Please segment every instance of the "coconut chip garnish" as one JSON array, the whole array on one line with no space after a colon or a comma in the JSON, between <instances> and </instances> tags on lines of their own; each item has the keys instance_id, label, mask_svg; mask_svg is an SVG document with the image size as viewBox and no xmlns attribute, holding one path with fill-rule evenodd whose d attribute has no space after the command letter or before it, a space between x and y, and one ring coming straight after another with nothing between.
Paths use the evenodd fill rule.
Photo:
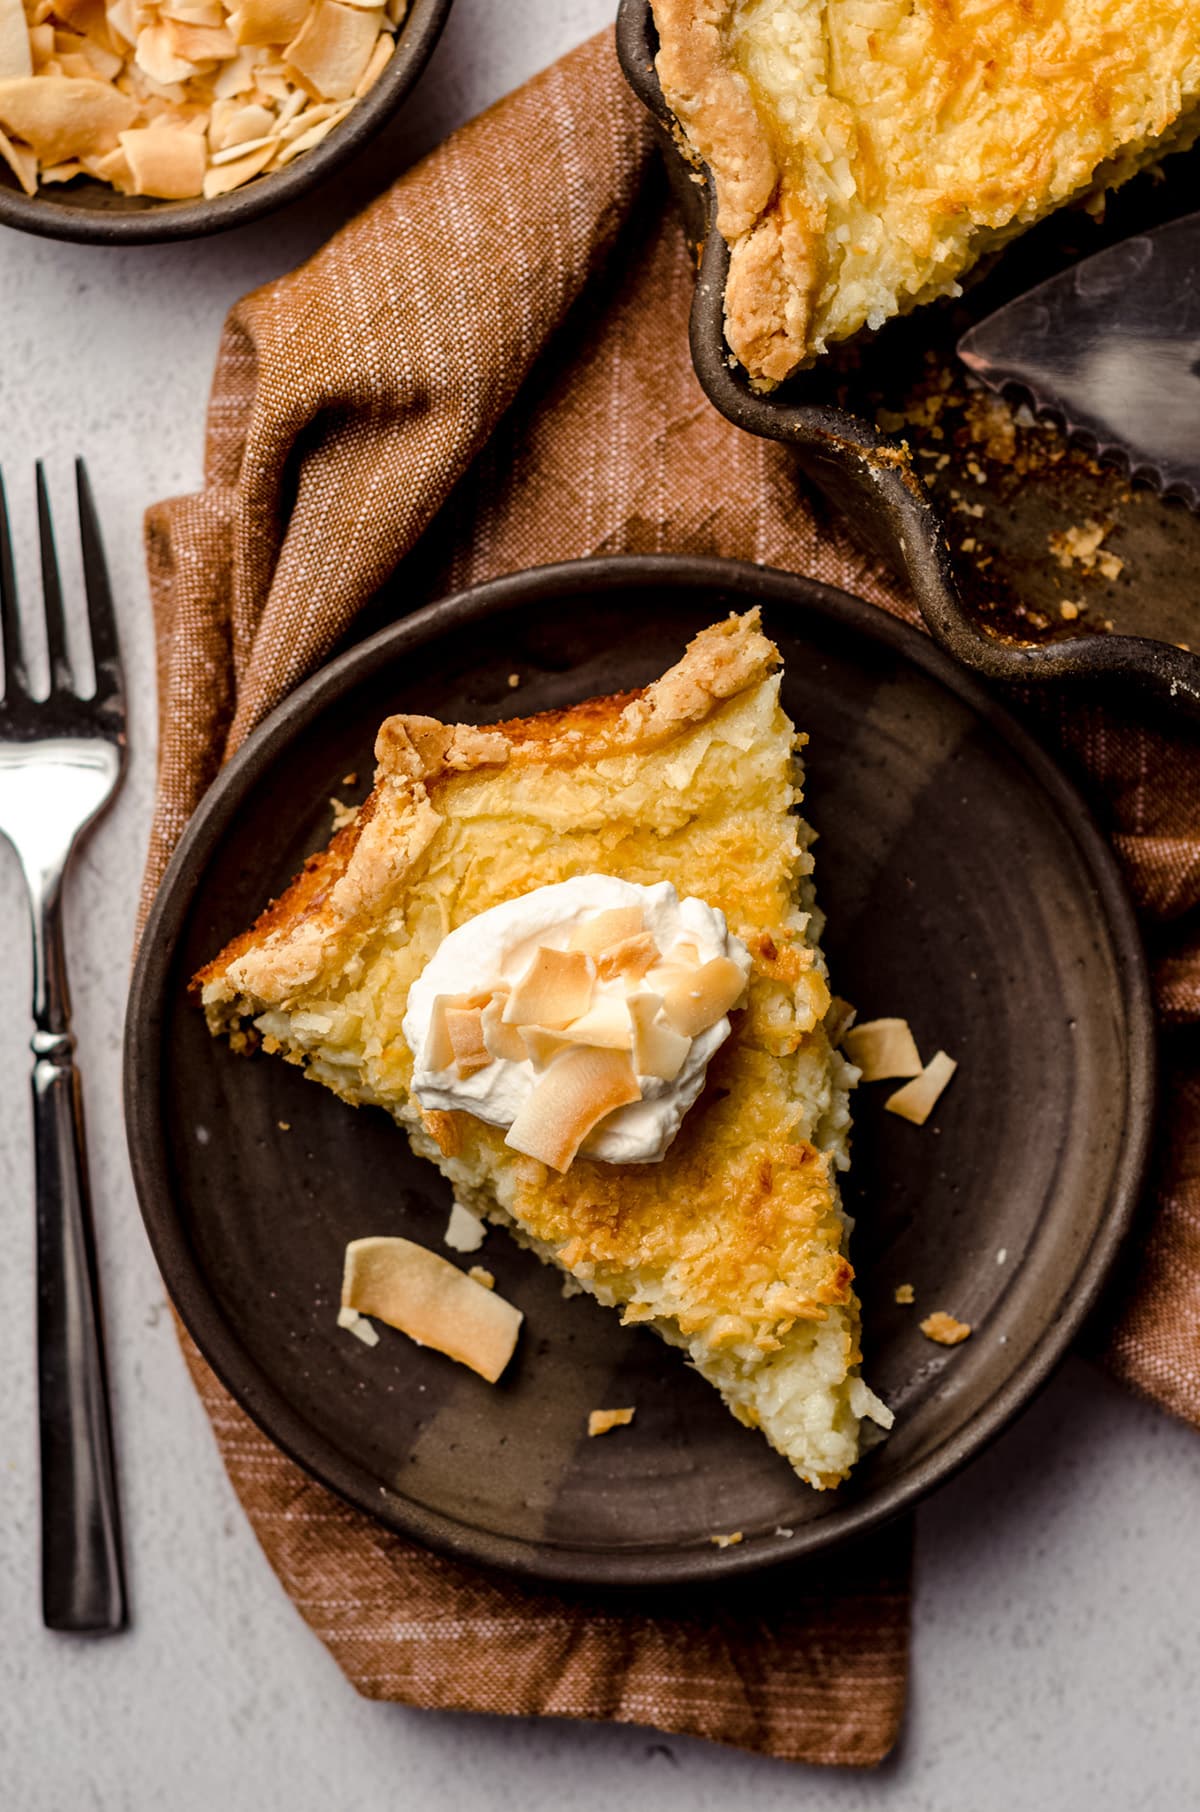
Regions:
<instances>
[{"instance_id":1,"label":"coconut chip garnish","mask_svg":"<svg viewBox=\"0 0 1200 1812\"><path fill-rule=\"evenodd\" d=\"M889 1079L914 1078L920 1073L922 1066L917 1046L908 1022L901 1018L882 1018L858 1024L845 1032L842 1042L847 1055L861 1072L861 1079L866 1082Z\"/></svg>"},{"instance_id":2,"label":"coconut chip garnish","mask_svg":"<svg viewBox=\"0 0 1200 1812\"><path fill-rule=\"evenodd\" d=\"M216 197L286 165L327 136L373 86L390 58L409 0L370 6L336 0L80 0L0 0L0 155L28 196L43 186L89 175L122 193L171 200Z\"/></svg>"},{"instance_id":3,"label":"coconut chip garnish","mask_svg":"<svg viewBox=\"0 0 1200 1812\"><path fill-rule=\"evenodd\" d=\"M958 1064L943 1051L938 1051L920 1073L889 1097L884 1105L887 1110L917 1125L924 1125L941 1095L954 1075Z\"/></svg>"},{"instance_id":4,"label":"coconut chip garnish","mask_svg":"<svg viewBox=\"0 0 1200 1812\"><path fill-rule=\"evenodd\" d=\"M589 1413L587 1429L588 1437L598 1437L618 1427L627 1426L632 1423L635 1413L635 1407L594 1410Z\"/></svg>"},{"instance_id":5,"label":"coconut chip garnish","mask_svg":"<svg viewBox=\"0 0 1200 1812\"><path fill-rule=\"evenodd\" d=\"M513 1305L432 1251L404 1238L376 1236L352 1241L346 1247L339 1324L358 1331L348 1320L347 1312L384 1321L422 1346L429 1346L472 1369L493 1384L501 1376L514 1351L523 1316Z\"/></svg>"}]
</instances>

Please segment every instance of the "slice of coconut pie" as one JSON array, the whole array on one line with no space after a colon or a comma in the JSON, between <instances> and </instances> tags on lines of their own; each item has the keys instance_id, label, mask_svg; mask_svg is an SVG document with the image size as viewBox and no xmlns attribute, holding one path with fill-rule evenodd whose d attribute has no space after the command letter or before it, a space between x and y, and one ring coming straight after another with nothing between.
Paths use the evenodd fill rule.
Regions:
<instances>
[{"instance_id":1,"label":"slice of coconut pie","mask_svg":"<svg viewBox=\"0 0 1200 1812\"><path fill-rule=\"evenodd\" d=\"M844 1479L858 1454L861 1417L888 1425L892 1416L859 1377L859 1315L836 1176L847 1160L849 1067L827 1035L831 1004L812 893L809 826L799 817L799 739L779 700L779 655L753 611L703 630L676 665L646 690L484 728L396 715L379 730L374 792L251 930L238 937L194 979L213 1033L255 1032L348 1102L384 1106L471 1211L500 1224L602 1302L682 1348L742 1422L758 1428L812 1486Z\"/></svg>"}]
</instances>

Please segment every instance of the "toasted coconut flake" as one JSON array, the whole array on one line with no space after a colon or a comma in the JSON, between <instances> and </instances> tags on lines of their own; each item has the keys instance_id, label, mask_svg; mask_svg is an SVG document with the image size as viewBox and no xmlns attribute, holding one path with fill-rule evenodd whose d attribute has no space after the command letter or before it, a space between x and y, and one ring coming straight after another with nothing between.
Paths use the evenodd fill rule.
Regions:
<instances>
[{"instance_id":1,"label":"toasted coconut flake","mask_svg":"<svg viewBox=\"0 0 1200 1812\"><path fill-rule=\"evenodd\" d=\"M454 1052L446 1022L446 1013L449 1008L459 1003L457 996L439 996L434 1000L425 1046L419 1058L424 1068L434 1071L442 1071L450 1068L454 1062Z\"/></svg>"},{"instance_id":2,"label":"toasted coconut flake","mask_svg":"<svg viewBox=\"0 0 1200 1812\"><path fill-rule=\"evenodd\" d=\"M444 1016L446 1031L453 1051L454 1067L460 1079L464 1079L490 1065L493 1059L484 1041L481 1009L477 1007L452 1006L445 1009Z\"/></svg>"},{"instance_id":3,"label":"toasted coconut flake","mask_svg":"<svg viewBox=\"0 0 1200 1812\"><path fill-rule=\"evenodd\" d=\"M731 958L719 956L698 967L673 973L663 970L665 981L662 991L663 1011L670 1025L683 1036L691 1038L712 1026L737 1004L745 992L746 979L740 967Z\"/></svg>"},{"instance_id":4,"label":"toasted coconut flake","mask_svg":"<svg viewBox=\"0 0 1200 1812\"><path fill-rule=\"evenodd\" d=\"M227 60L235 55L237 47L232 36L224 26L197 25L166 17L163 23L170 47L177 57L193 63Z\"/></svg>"},{"instance_id":5,"label":"toasted coconut flake","mask_svg":"<svg viewBox=\"0 0 1200 1812\"><path fill-rule=\"evenodd\" d=\"M692 941L680 940L666 953L665 962L672 965L697 966L699 962L699 950L697 945Z\"/></svg>"},{"instance_id":6,"label":"toasted coconut flake","mask_svg":"<svg viewBox=\"0 0 1200 1812\"><path fill-rule=\"evenodd\" d=\"M563 1029L561 1036L572 1043L628 1051L633 1049L633 1027L628 1005L624 999L611 995L597 997L587 1011Z\"/></svg>"},{"instance_id":7,"label":"toasted coconut flake","mask_svg":"<svg viewBox=\"0 0 1200 1812\"><path fill-rule=\"evenodd\" d=\"M923 1125L928 1119L935 1105L955 1073L958 1064L943 1051L938 1051L921 1072L886 1099L885 1108L916 1125Z\"/></svg>"},{"instance_id":8,"label":"toasted coconut flake","mask_svg":"<svg viewBox=\"0 0 1200 1812\"><path fill-rule=\"evenodd\" d=\"M67 182L84 173L84 167L79 160L68 160L62 163L44 167L40 172L38 180L44 185Z\"/></svg>"},{"instance_id":9,"label":"toasted coconut flake","mask_svg":"<svg viewBox=\"0 0 1200 1812\"><path fill-rule=\"evenodd\" d=\"M258 66L262 59L263 52L257 48L242 49L238 55L223 66L213 79L212 90L215 100L230 99L255 90Z\"/></svg>"},{"instance_id":10,"label":"toasted coconut flake","mask_svg":"<svg viewBox=\"0 0 1200 1812\"><path fill-rule=\"evenodd\" d=\"M630 1056L626 1053L581 1045L564 1051L546 1070L520 1109L505 1139L506 1146L535 1158L561 1173L567 1169L588 1135L607 1114L642 1097Z\"/></svg>"},{"instance_id":11,"label":"toasted coconut flake","mask_svg":"<svg viewBox=\"0 0 1200 1812\"><path fill-rule=\"evenodd\" d=\"M100 156L117 148L120 133L131 125L137 114L137 103L111 86L94 81L47 75L0 81L0 126L10 135L26 142L42 163L58 163L77 156Z\"/></svg>"},{"instance_id":12,"label":"toasted coconut flake","mask_svg":"<svg viewBox=\"0 0 1200 1812\"><path fill-rule=\"evenodd\" d=\"M971 1325L958 1320L947 1312L939 1310L932 1313L919 1324L921 1332L934 1343L949 1346L957 1345L966 1340L972 1332Z\"/></svg>"},{"instance_id":13,"label":"toasted coconut flake","mask_svg":"<svg viewBox=\"0 0 1200 1812\"><path fill-rule=\"evenodd\" d=\"M318 98L335 100L350 99L367 66L380 29L382 9L366 10L339 4L339 0L317 0L303 25L286 50L288 66Z\"/></svg>"},{"instance_id":14,"label":"toasted coconut flake","mask_svg":"<svg viewBox=\"0 0 1200 1812\"><path fill-rule=\"evenodd\" d=\"M518 1027L505 1023L503 1016L508 995L507 990L497 990L482 1011L482 1028L485 1045L493 1058L518 1063L526 1060L529 1054L522 1033Z\"/></svg>"},{"instance_id":15,"label":"toasted coconut flake","mask_svg":"<svg viewBox=\"0 0 1200 1812\"><path fill-rule=\"evenodd\" d=\"M388 0L386 10L389 21L394 26L398 26L407 15L408 7L408 0Z\"/></svg>"},{"instance_id":16,"label":"toasted coconut flake","mask_svg":"<svg viewBox=\"0 0 1200 1812\"><path fill-rule=\"evenodd\" d=\"M259 104L229 100L215 102L212 108L208 134L213 153L260 142L276 128L277 116L273 111ZM354 815L358 808L341 806L338 812L349 814L344 822Z\"/></svg>"},{"instance_id":17,"label":"toasted coconut flake","mask_svg":"<svg viewBox=\"0 0 1200 1812\"><path fill-rule=\"evenodd\" d=\"M270 155L277 147L277 139L268 134L242 145L235 145L211 155L210 163L213 168L220 168L265 148ZM330 801L335 808L335 830L357 819L358 808L346 808L337 801ZM340 816L341 823L336 822Z\"/></svg>"},{"instance_id":18,"label":"toasted coconut flake","mask_svg":"<svg viewBox=\"0 0 1200 1812\"><path fill-rule=\"evenodd\" d=\"M38 162L35 153L23 146L16 145L0 129L0 158L8 165L25 194L32 196L36 193L38 177Z\"/></svg>"},{"instance_id":19,"label":"toasted coconut flake","mask_svg":"<svg viewBox=\"0 0 1200 1812\"><path fill-rule=\"evenodd\" d=\"M638 982L661 957L651 935L644 932L625 939L601 952L597 958L597 968L600 978L607 980L621 977L628 983Z\"/></svg>"},{"instance_id":20,"label":"toasted coconut flake","mask_svg":"<svg viewBox=\"0 0 1200 1812\"><path fill-rule=\"evenodd\" d=\"M618 1427L627 1426L632 1423L636 1412L634 1407L594 1410L589 1413L587 1427L588 1438L593 1438L604 1434Z\"/></svg>"},{"instance_id":21,"label":"toasted coconut flake","mask_svg":"<svg viewBox=\"0 0 1200 1812\"><path fill-rule=\"evenodd\" d=\"M280 166L284 166L301 154L313 148L325 138L348 112L351 102L346 102L325 119L310 127L289 143L278 153L277 161ZM301 116L302 121L308 116Z\"/></svg>"},{"instance_id":22,"label":"toasted coconut flake","mask_svg":"<svg viewBox=\"0 0 1200 1812\"><path fill-rule=\"evenodd\" d=\"M595 970L592 960L583 952L558 950L542 945L524 974L512 990L502 1015L507 1024L561 1028L586 1013L591 1003Z\"/></svg>"},{"instance_id":23,"label":"toasted coconut flake","mask_svg":"<svg viewBox=\"0 0 1200 1812\"><path fill-rule=\"evenodd\" d=\"M444 1243L453 1250L463 1253L477 1251L482 1244L486 1233L486 1224L470 1210L455 1201L452 1207L447 1227L443 1236Z\"/></svg>"},{"instance_id":24,"label":"toasted coconut flake","mask_svg":"<svg viewBox=\"0 0 1200 1812\"><path fill-rule=\"evenodd\" d=\"M261 172L270 161L276 140L269 140L261 148L216 168L210 168L205 174L203 192L206 198L211 199L234 190Z\"/></svg>"},{"instance_id":25,"label":"toasted coconut flake","mask_svg":"<svg viewBox=\"0 0 1200 1812\"><path fill-rule=\"evenodd\" d=\"M229 25L238 46L265 46L289 43L302 28L308 15L313 0L243 0L230 15Z\"/></svg>"},{"instance_id":26,"label":"toasted coconut flake","mask_svg":"<svg viewBox=\"0 0 1200 1812\"><path fill-rule=\"evenodd\" d=\"M605 951L644 931L644 916L642 907L635 905L602 910L586 919L574 929L569 941L569 949L582 951L595 958Z\"/></svg>"},{"instance_id":27,"label":"toasted coconut flake","mask_svg":"<svg viewBox=\"0 0 1200 1812\"><path fill-rule=\"evenodd\" d=\"M166 0L160 9L163 17L192 25L218 27L224 26L227 15L219 0Z\"/></svg>"},{"instance_id":28,"label":"toasted coconut flake","mask_svg":"<svg viewBox=\"0 0 1200 1812\"><path fill-rule=\"evenodd\" d=\"M131 49L136 43L138 27L137 7L134 0L109 0L106 10L106 20L110 33L119 36Z\"/></svg>"},{"instance_id":29,"label":"toasted coconut flake","mask_svg":"<svg viewBox=\"0 0 1200 1812\"><path fill-rule=\"evenodd\" d=\"M370 1321L353 1309L342 1306L337 1317L337 1325L352 1334L369 1348L379 1345L379 1334Z\"/></svg>"},{"instance_id":30,"label":"toasted coconut flake","mask_svg":"<svg viewBox=\"0 0 1200 1812\"><path fill-rule=\"evenodd\" d=\"M368 93L384 70L395 49L395 40L386 32L381 32L376 42L367 65L355 86L354 99L360 99Z\"/></svg>"},{"instance_id":31,"label":"toasted coconut flake","mask_svg":"<svg viewBox=\"0 0 1200 1812\"><path fill-rule=\"evenodd\" d=\"M528 1059L532 1062L536 1070L544 1070L571 1045L563 1031L536 1026L524 1026L520 1033Z\"/></svg>"},{"instance_id":32,"label":"toasted coconut flake","mask_svg":"<svg viewBox=\"0 0 1200 1812\"><path fill-rule=\"evenodd\" d=\"M187 80L196 72L191 60L176 53L172 47L169 25L161 23L145 26L138 33L135 55L136 66L154 82L167 86Z\"/></svg>"},{"instance_id":33,"label":"toasted coconut flake","mask_svg":"<svg viewBox=\"0 0 1200 1812\"><path fill-rule=\"evenodd\" d=\"M81 38L77 54L60 58L63 74L78 76L87 79L91 77L104 81L113 81L121 71L124 61L121 55L88 38Z\"/></svg>"},{"instance_id":34,"label":"toasted coconut flake","mask_svg":"<svg viewBox=\"0 0 1200 1812\"><path fill-rule=\"evenodd\" d=\"M289 94L287 99L279 105L275 121L274 130L277 134L282 133L301 111L305 107L311 104L307 95L302 90L294 90ZM357 775L353 781L344 781L343 784L357 785Z\"/></svg>"},{"instance_id":35,"label":"toasted coconut flake","mask_svg":"<svg viewBox=\"0 0 1200 1812\"><path fill-rule=\"evenodd\" d=\"M11 79L32 76L33 65L28 27L22 0L0 0L0 79Z\"/></svg>"},{"instance_id":36,"label":"toasted coconut flake","mask_svg":"<svg viewBox=\"0 0 1200 1812\"><path fill-rule=\"evenodd\" d=\"M197 135L174 126L155 126L121 133L120 140L132 173L135 193L166 199L181 199L202 194L206 165L204 141Z\"/></svg>"},{"instance_id":37,"label":"toasted coconut flake","mask_svg":"<svg viewBox=\"0 0 1200 1812\"><path fill-rule=\"evenodd\" d=\"M133 175L124 151L119 144L114 150L98 158L81 156L80 160L87 172L124 193L133 193Z\"/></svg>"},{"instance_id":38,"label":"toasted coconut flake","mask_svg":"<svg viewBox=\"0 0 1200 1812\"><path fill-rule=\"evenodd\" d=\"M636 1071L641 1075L672 1081L677 1077L689 1053L691 1040L668 1025L662 1011L662 998L657 994L644 992L629 998L628 1006L634 1027L634 1062Z\"/></svg>"},{"instance_id":39,"label":"toasted coconut flake","mask_svg":"<svg viewBox=\"0 0 1200 1812\"><path fill-rule=\"evenodd\" d=\"M338 103L314 103L309 96L301 90L294 90L293 95L299 100L299 106L289 113L286 107L280 106L280 123L276 129L277 136L286 140L293 140L307 133L314 124L338 113ZM342 103L342 107L348 107L349 103Z\"/></svg>"},{"instance_id":40,"label":"toasted coconut flake","mask_svg":"<svg viewBox=\"0 0 1200 1812\"><path fill-rule=\"evenodd\" d=\"M28 34L28 41L31 55L35 69L39 69L54 55L54 27L49 23L30 27Z\"/></svg>"},{"instance_id":41,"label":"toasted coconut flake","mask_svg":"<svg viewBox=\"0 0 1200 1812\"><path fill-rule=\"evenodd\" d=\"M918 1050L908 1022L902 1018L882 1018L857 1025L844 1034L843 1047L848 1057L862 1071L862 1080L866 1082L896 1078L913 1078L920 1074L922 1066Z\"/></svg>"},{"instance_id":42,"label":"toasted coconut flake","mask_svg":"<svg viewBox=\"0 0 1200 1812\"><path fill-rule=\"evenodd\" d=\"M428 1249L401 1238L373 1237L350 1242L346 1247L341 1306L384 1321L421 1344L448 1355L494 1384L512 1357L523 1317L519 1310Z\"/></svg>"}]
</instances>

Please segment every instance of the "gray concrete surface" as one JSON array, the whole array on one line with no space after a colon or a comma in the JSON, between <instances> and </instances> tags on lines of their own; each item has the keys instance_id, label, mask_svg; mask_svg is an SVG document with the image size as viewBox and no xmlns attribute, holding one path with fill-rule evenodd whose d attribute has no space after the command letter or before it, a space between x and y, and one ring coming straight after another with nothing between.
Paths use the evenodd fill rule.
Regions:
<instances>
[{"instance_id":1,"label":"gray concrete surface","mask_svg":"<svg viewBox=\"0 0 1200 1812\"><path fill-rule=\"evenodd\" d=\"M912 1704L900 1752L874 1777L800 1770L638 1730L422 1714L358 1701L277 1587L232 1496L180 1358L128 1180L119 1108L119 1036L127 962L153 783L152 651L138 525L147 501L199 482L204 403L220 321L240 292L297 262L376 179L608 19L610 0L458 0L450 27L407 118L336 193L222 240L160 249L78 249L0 231L0 456L21 527L21 577L33 587L31 461L42 454L64 500L76 451L89 459L110 549L136 706L132 773L121 800L78 864L69 899L72 962L86 1081L134 1612L128 1636L97 1644L49 1636L39 1625L32 1305L31 1175L26 1090L27 959L16 865L0 853L0 1172L5 1216L0 1275L0 1804L6 1811L329 1812L329 1808L594 1809L635 1799L655 1812L731 1807L1009 1812L1013 1805L1064 1812L1126 1812L1197 1804L1196 1706L1200 1701L1200 1604L1194 1536L1200 1492L1200 1438L1143 1406L1075 1360L1005 1440L921 1512Z\"/></svg>"}]
</instances>

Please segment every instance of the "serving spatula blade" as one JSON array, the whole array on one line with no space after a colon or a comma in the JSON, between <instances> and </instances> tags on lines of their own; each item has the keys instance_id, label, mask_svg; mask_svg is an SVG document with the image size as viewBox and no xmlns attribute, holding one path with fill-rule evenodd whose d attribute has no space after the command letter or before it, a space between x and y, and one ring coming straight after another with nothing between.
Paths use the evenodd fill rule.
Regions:
<instances>
[{"instance_id":1,"label":"serving spatula blade","mask_svg":"<svg viewBox=\"0 0 1200 1812\"><path fill-rule=\"evenodd\" d=\"M1094 444L1099 457L1116 459L1138 477L1200 509L1200 214L1191 214L1105 249L1015 299L970 329L957 343L965 367L992 390L1022 389L1037 412L1059 419L1069 433Z\"/></svg>"}]
</instances>

